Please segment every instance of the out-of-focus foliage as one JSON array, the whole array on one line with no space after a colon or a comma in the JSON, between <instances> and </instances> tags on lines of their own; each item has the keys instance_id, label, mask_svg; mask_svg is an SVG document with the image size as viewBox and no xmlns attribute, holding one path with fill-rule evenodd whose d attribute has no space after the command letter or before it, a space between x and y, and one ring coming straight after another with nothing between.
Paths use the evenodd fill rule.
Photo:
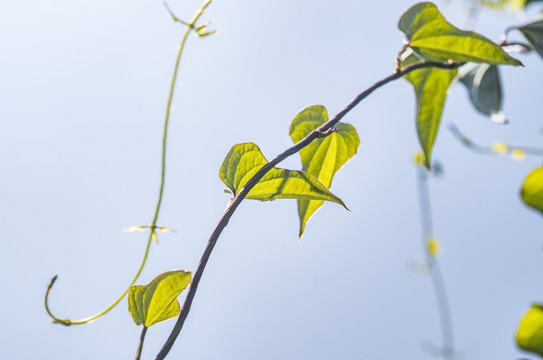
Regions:
<instances>
[{"instance_id":1,"label":"out-of-focus foliage","mask_svg":"<svg viewBox=\"0 0 543 360\"><path fill-rule=\"evenodd\" d=\"M521 189L521 196L524 202L529 206L543 213L543 167L539 167L529 173L524 182Z\"/></svg>"},{"instance_id":2,"label":"out-of-focus foliage","mask_svg":"<svg viewBox=\"0 0 543 360\"><path fill-rule=\"evenodd\" d=\"M532 306L522 319L519 326L516 337L517 344L521 349L543 356L543 306L540 304L533 304Z\"/></svg>"}]
</instances>

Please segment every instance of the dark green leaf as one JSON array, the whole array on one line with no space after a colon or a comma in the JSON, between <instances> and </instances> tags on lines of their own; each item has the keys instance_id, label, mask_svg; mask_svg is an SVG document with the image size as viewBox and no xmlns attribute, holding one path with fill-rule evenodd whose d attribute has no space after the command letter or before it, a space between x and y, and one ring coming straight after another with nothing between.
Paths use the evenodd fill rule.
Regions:
<instances>
[{"instance_id":1,"label":"dark green leaf","mask_svg":"<svg viewBox=\"0 0 543 360\"><path fill-rule=\"evenodd\" d=\"M142 324L147 327L178 315L180 310L179 304L176 298L187 286L191 280L191 271L179 271L166 272L158 276L147 285L144 286L138 285L130 287L128 298L129 311L135 323L138 325Z\"/></svg>"},{"instance_id":2,"label":"dark green leaf","mask_svg":"<svg viewBox=\"0 0 543 360\"><path fill-rule=\"evenodd\" d=\"M537 2L541 2L543 0L525 0L524 5L524 7L526 7L531 4L533 4Z\"/></svg>"},{"instance_id":3,"label":"dark green leaf","mask_svg":"<svg viewBox=\"0 0 543 360\"><path fill-rule=\"evenodd\" d=\"M511 57L496 44L481 35L474 32L462 31L447 22L433 3L426 2L415 5L406 11L401 17L398 25L399 29L405 33L409 41L409 46L424 57L427 55L440 58L444 61L451 60L462 62L468 61L477 63L500 64L522 65L521 62Z\"/></svg>"},{"instance_id":4,"label":"dark green leaf","mask_svg":"<svg viewBox=\"0 0 543 360\"><path fill-rule=\"evenodd\" d=\"M266 200L283 199L326 200L338 203L345 207L345 204L314 177L302 171L297 171L278 168L272 168L251 190L246 197L249 199ZM239 191L259 169L263 167L267 162L257 145L250 143L235 144L225 158L220 170L220 178L235 196Z\"/></svg>"},{"instance_id":5,"label":"dark green leaf","mask_svg":"<svg viewBox=\"0 0 543 360\"><path fill-rule=\"evenodd\" d=\"M330 135L324 138L314 140L311 144L300 151L302 163L302 170L316 177L325 187L330 187L334 175L346 161L356 154L360 141L357 133L355 129L352 125L344 123L340 123L335 126L335 131ZM326 109L322 106L318 105L308 107L296 115L291 124L290 131L290 135L294 143L299 142L311 132L329 120ZM306 223L315 211L325 203L321 200L298 200L298 210L300 222L299 236L302 236Z\"/></svg>"},{"instance_id":6,"label":"dark green leaf","mask_svg":"<svg viewBox=\"0 0 543 360\"><path fill-rule=\"evenodd\" d=\"M529 206L543 213L543 167L539 167L534 170L527 176L523 185L521 189L521 196L524 202Z\"/></svg>"},{"instance_id":7,"label":"dark green leaf","mask_svg":"<svg viewBox=\"0 0 543 360\"><path fill-rule=\"evenodd\" d=\"M442 111L446 98L448 87L457 74L457 70L446 70L434 68L427 68L413 71L404 77L413 84L415 91L417 101L416 112L416 116L418 136L425 156L425 165L429 170L431 161L431 154L433 146L439 127Z\"/></svg>"},{"instance_id":8,"label":"dark green leaf","mask_svg":"<svg viewBox=\"0 0 543 360\"><path fill-rule=\"evenodd\" d=\"M497 66L485 64L465 64L459 71L460 75L459 80L467 87L471 101L475 108L480 112L491 117L492 120L498 123L505 123L506 119L502 111L502 94L500 77Z\"/></svg>"},{"instance_id":9,"label":"dark green leaf","mask_svg":"<svg viewBox=\"0 0 543 360\"><path fill-rule=\"evenodd\" d=\"M517 344L521 349L543 356L543 306L539 304L533 304L529 311L523 317L519 326L516 337Z\"/></svg>"},{"instance_id":10,"label":"dark green leaf","mask_svg":"<svg viewBox=\"0 0 543 360\"><path fill-rule=\"evenodd\" d=\"M518 28L522 33L528 41L539 54L539 55L543 57L543 17L539 17L539 18L523 26Z\"/></svg>"}]
</instances>

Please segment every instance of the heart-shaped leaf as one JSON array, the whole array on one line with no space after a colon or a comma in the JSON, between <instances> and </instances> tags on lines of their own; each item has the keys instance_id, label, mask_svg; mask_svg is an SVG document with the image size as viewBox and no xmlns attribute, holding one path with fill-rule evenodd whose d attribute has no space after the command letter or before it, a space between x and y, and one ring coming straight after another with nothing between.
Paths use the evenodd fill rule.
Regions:
<instances>
[{"instance_id":1,"label":"heart-shaped leaf","mask_svg":"<svg viewBox=\"0 0 543 360\"><path fill-rule=\"evenodd\" d=\"M302 162L302 170L316 177L325 187L330 187L334 175L346 161L356 154L360 141L357 133L355 129L352 125L344 123L338 123L335 127L334 132L325 138L317 139L299 152ZM315 105L306 108L296 115L291 124L290 131L290 135L294 143L297 143L318 127L328 121L327 111L323 106ZM320 200L298 200L298 210L300 221L299 238L303 235L306 223L315 211L323 205L324 201Z\"/></svg>"},{"instance_id":2,"label":"heart-shaped leaf","mask_svg":"<svg viewBox=\"0 0 543 360\"><path fill-rule=\"evenodd\" d=\"M539 55L543 57L543 16L542 16L527 24L523 26L518 28L522 33L528 41L539 54Z\"/></svg>"},{"instance_id":3,"label":"heart-shaped leaf","mask_svg":"<svg viewBox=\"0 0 543 360\"><path fill-rule=\"evenodd\" d=\"M521 189L521 196L524 202L529 206L543 213L543 167L539 167L534 170L528 174Z\"/></svg>"},{"instance_id":4,"label":"heart-shaped leaf","mask_svg":"<svg viewBox=\"0 0 543 360\"><path fill-rule=\"evenodd\" d=\"M486 115L490 116L493 121L499 123L505 123L506 119L502 111L502 94L501 83L497 65L479 64L465 64L459 71L460 75L459 80L465 85L468 90L471 102L478 111Z\"/></svg>"},{"instance_id":5,"label":"heart-shaped leaf","mask_svg":"<svg viewBox=\"0 0 543 360\"><path fill-rule=\"evenodd\" d=\"M427 55L440 58L444 61L449 60L464 62L468 61L477 63L522 65L521 62L511 57L499 46L481 35L474 32L460 30L447 22L434 4L429 2L425 2L414 5L401 16L398 26L400 30L404 32L409 41L409 46L424 57Z\"/></svg>"},{"instance_id":6,"label":"heart-shaped leaf","mask_svg":"<svg viewBox=\"0 0 543 360\"><path fill-rule=\"evenodd\" d=\"M179 304L176 298L187 286L191 280L191 272L182 270L164 272L158 276L147 285L143 286L139 285L132 286L129 291L128 299L129 311L134 321L138 325L143 324L146 328L154 324L171 318L177 316L180 310Z\"/></svg>"},{"instance_id":7,"label":"heart-shaped leaf","mask_svg":"<svg viewBox=\"0 0 543 360\"><path fill-rule=\"evenodd\" d=\"M517 344L521 349L543 356L543 306L540 304L533 304L529 311L524 316L522 319L517 332L516 337Z\"/></svg>"},{"instance_id":8,"label":"heart-shaped leaf","mask_svg":"<svg viewBox=\"0 0 543 360\"><path fill-rule=\"evenodd\" d=\"M311 175L301 171L297 171L278 168L273 168L252 188L246 197L249 199L253 199L265 201L269 200L280 199L326 200L338 203L345 207L343 201L334 195L321 183ZM267 163L258 146L252 143L244 143L234 145L225 158L220 170L220 177L224 184L236 195L256 172Z\"/></svg>"},{"instance_id":9,"label":"heart-shaped leaf","mask_svg":"<svg viewBox=\"0 0 543 360\"><path fill-rule=\"evenodd\" d=\"M447 93L450 84L457 74L457 70L446 70L434 68L426 68L415 70L404 76L414 87L417 101L416 112L416 118L418 135L425 157L425 166L430 170L431 154L434 143L439 127L441 116Z\"/></svg>"}]
</instances>

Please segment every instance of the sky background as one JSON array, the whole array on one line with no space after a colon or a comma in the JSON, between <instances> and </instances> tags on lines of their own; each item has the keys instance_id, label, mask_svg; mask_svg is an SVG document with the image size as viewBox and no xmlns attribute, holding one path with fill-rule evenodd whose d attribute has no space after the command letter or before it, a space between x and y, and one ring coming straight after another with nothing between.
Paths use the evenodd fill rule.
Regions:
<instances>
[{"instance_id":1,"label":"sky background","mask_svg":"<svg viewBox=\"0 0 543 360\"><path fill-rule=\"evenodd\" d=\"M0 1L0 164L0 221L3 231L0 270L2 274L0 352L4 359L128 359L134 357L140 331L129 316L126 300L106 316L89 325L67 327L51 324L42 304L46 286L54 274L60 274L50 297L52 311L58 316L77 320L104 309L125 289L139 265L148 234L120 232L126 226L150 224L158 194L162 125L173 66L184 28L173 22L160 1L122 0ZM362 141L358 153L336 176L331 189L352 211L328 203L311 218L301 241L297 241L298 220L295 200L280 200L269 203L248 200L242 204L223 233L210 260L186 324L169 359L430 359L420 346L424 341L440 344L440 327L429 277L409 271L407 264L423 261L413 155L419 148L415 130L415 103L412 85L401 79L378 90L343 119L355 126ZM384 2L284 0L268 1L216 1L201 18L221 33L202 40L191 35L182 61L169 134L166 188L159 224L178 231L161 235L137 284L146 284L163 271L196 268L205 244L229 200L217 173L232 144L253 141L269 160L292 144L287 132L293 117L304 107L322 103L332 116L362 90L393 72L394 58L404 42L396 20L414 1L397 0ZM524 355L515 348L514 337L520 319L533 301L543 301L542 217L522 204L518 192L526 174L542 162L536 157L517 163L506 156L483 157L464 148L443 125L433 153L445 173L430 183L434 225L443 250L439 258L449 294L457 349L469 359L518 359ZM496 141L543 147L541 85L543 62L537 55L521 56L525 68L500 68L505 87L504 111L511 123L500 127L474 111L461 84L452 85L441 122L454 123L473 140L486 145ZM496 42L506 27L524 22L522 16L496 11L481 13L474 28ZM170 320L149 329L143 353L144 359L154 358L175 322ZM437 3L450 22L464 28L469 22L462 2ZM201 4L200 0L171 1L170 5L181 19L189 20ZM281 166L300 169L299 157L292 157Z\"/></svg>"}]
</instances>

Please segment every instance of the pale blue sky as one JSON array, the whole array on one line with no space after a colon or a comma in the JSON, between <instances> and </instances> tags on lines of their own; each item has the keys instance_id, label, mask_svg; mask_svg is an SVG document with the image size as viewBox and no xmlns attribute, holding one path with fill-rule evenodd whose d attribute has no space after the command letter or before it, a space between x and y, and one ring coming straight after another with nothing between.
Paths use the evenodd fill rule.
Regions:
<instances>
[{"instance_id":1,"label":"pale blue sky","mask_svg":"<svg viewBox=\"0 0 543 360\"><path fill-rule=\"evenodd\" d=\"M122 292L137 269L145 246L146 234L120 232L123 227L151 222L158 190L162 124L174 60L184 28L172 22L160 1L21 0L0 2L0 119L0 160L4 170L0 180L0 216L3 232L0 266L2 278L0 354L5 359L126 359L134 356L140 331L128 314L126 301L105 317L89 325L70 327L49 324L42 297L52 275L60 274L51 297L52 310L59 316L77 319L103 309ZM343 120L356 126L361 140L360 152L337 175L331 190L345 201L352 213L335 204L326 204L309 222L303 240L297 241L298 222L295 201L244 202L231 220L214 251L184 329L171 354L171 359L430 359L420 346L426 340L439 344L441 335L430 279L407 270L408 262L423 260L414 169L410 159L418 148L414 119L414 96L411 86L402 79L377 91ZM221 32L203 40L191 35L181 67L170 131L165 199L158 223L178 230L176 234L162 234L138 283L145 284L161 272L173 269L195 269L208 238L229 200L217 173L224 157L234 143L250 141L257 143L268 159L292 144L288 134L291 119L304 107L322 103L333 115L361 90L393 72L394 58L404 38L396 26L398 17L413 1L236 1L218 0L203 17ZM542 217L523 206L518 195L524 176L542 161L538 158L514 162L505 157L484 157L464 149L443 126L433 155L444 167L444 176L430 182L436 233L444 249L440 259L450 297L457 348L473 359L515 359L523 356L514 346L514 336L520 318L533 301L543 301ZM543 60L535 55L520 57L526 68L503 68L505 111L512 123L499 127L474 111L462 86L454 85L444 111L443 124L454 122L475 141L488 144L495 140L542 147L543 105L540 98ZM513 15L490 11L479 18L476 29L496 41L505 27L521 22ZM149 329L143 358L153 358L175 322L171 320ZM461 5L437 3L450 21L461 26L467 23ZM188 20L201 4L199 0L171 1L177 15ZM291 158L282 166L298 169L299 158Z\"/></svg>"}]
</instances>

